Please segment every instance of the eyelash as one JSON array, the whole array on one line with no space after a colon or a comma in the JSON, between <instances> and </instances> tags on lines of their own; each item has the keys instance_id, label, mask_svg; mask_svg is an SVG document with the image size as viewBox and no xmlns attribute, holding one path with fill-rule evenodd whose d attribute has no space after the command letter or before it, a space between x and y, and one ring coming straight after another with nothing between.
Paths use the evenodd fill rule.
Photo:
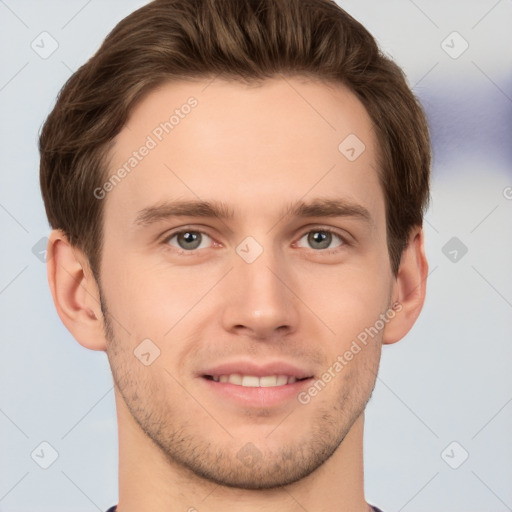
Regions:
<instances>
[{"instance_id":1,"label":"eyelash","mask_svg":"<svg viewBox=\"0 0 512 512\"><path fill-rule=\"evenodd\" d=\"M297 241L299 241L306 235L312 232L317 232L328 233L337 237L341 240L342 244L334 249L310 249L312 252L330 255L338 253L343 247L351 246L353 244L347 240L347 237L330 228L326 227L318 226L309 229L301 234ZM213 238L207 233L203 231L195 229L183 229L183 228L166 236L162 241L164 247L179 255L190 256L195 256L200 249L185 250L169 245L169 241L178 235L188 232L199 233L208 237L213 240Z\"/></svg>"}]
</instances>

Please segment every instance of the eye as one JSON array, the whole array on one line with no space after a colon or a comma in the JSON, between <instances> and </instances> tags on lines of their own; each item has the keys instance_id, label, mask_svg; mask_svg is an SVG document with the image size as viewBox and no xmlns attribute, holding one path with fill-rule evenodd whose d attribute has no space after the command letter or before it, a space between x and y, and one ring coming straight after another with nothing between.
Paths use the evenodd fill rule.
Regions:
<instances>
[{"instance_id":1,"label":"eye","mask_svg":"<svg viewBox=\"0 0 512 512\"><path fill-rule=\"evenodd\" d=\"M166 238L164 242L167 244L177 248L182 252L184 251L189 252L194 250L209 247L202 245L205 240L213 240L207 234L200 231L189 229L191 230L184 230L175 233ZM176 239L176 244L171 242Z\"/></svg>"},{"instance_id":2,"label":"eye","mask_svg":"<svg viewBox=\"0 0 512 512\"><path fill-rule=\"evenodd\" d=\"M300 238L299 242L305 238L312 249L319 250L329 249L333 241L333 238L336 238L341 242L333 248L339 247L345 245L349 245L343 237L332 230L325 228L317 228L307 232ZM329 253L337 251L326 251Z\"/></svg>"}]
</instances>

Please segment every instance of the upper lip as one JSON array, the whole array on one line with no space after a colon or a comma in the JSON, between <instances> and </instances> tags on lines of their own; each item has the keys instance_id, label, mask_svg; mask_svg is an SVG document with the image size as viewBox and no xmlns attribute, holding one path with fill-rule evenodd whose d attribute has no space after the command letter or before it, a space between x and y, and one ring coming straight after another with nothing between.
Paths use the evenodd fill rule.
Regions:
<instances>
[{"instance_id":1,"label":"upper lip","mask_svg":"<svg viewBox=\"0 0 512 512\"><path fill-rule=\"evenodd\" d=\"M275 375L284 375L300 379L312 377L314 373L290 363L283 361L274 361L258 364L252 361L239 360L237 361L227 362L210 367L201 372L201 376L217 376L235 374L247 375L261 377Z\"/></svg>"}]
</instances>

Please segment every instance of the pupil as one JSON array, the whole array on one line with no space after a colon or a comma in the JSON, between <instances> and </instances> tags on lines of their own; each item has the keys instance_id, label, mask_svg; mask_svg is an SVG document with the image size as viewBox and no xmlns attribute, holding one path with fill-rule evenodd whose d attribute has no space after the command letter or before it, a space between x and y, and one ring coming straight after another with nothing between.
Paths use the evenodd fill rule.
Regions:
<instances>
[{"instance_id":1,"label":"pupil","mask_svg":"<svg viewBox=\"0 0 512 512\"><path fill-rule=\"evenodd\" d=\"M309 236L309 242L312 243L312 242L317 243L321 246L317 248L325 248L329 246L330 244L331 238L331 234L326 232L321 231L317 231L315 232L311 232Z\"/></svg>"},{"instance_id":2,"label":"pupil","mask_svg":"<svg viewBox=\"0 0 512 512\"><path fill-rule=\"evenodd\" d=\"M185 242L186 247L183 247L189 249L191 248L196 248L199 244L200 243L196 243L194 247L194 242L198 242L199 238L198 234L191 232L184 232L183 234L182 232L182 237ZM190 246L192 243L193 247Z\"/></svg>"}]
</instances>

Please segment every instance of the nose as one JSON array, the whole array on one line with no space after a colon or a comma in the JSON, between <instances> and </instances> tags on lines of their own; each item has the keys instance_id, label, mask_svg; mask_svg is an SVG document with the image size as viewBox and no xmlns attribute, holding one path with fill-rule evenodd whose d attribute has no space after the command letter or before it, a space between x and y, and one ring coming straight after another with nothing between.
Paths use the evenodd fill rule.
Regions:
<instances>
[{"instance_id":1,"label":"nose","mask_svg":"<svg viewBox=\"0 0 512 512\"><path fill-rule=\"evenodd\" d=\"M257 259L249 263L235 253L234 267L223 284L223 307L222 320L224 329L231 333L242 334L254 339L265 340L290 334L297 329L299 318L299 313L298 309L300 301L293 291L294 287L293 278L289 265L280 259L269 249L264 251Z\"/></svg>"}]
</instances>

